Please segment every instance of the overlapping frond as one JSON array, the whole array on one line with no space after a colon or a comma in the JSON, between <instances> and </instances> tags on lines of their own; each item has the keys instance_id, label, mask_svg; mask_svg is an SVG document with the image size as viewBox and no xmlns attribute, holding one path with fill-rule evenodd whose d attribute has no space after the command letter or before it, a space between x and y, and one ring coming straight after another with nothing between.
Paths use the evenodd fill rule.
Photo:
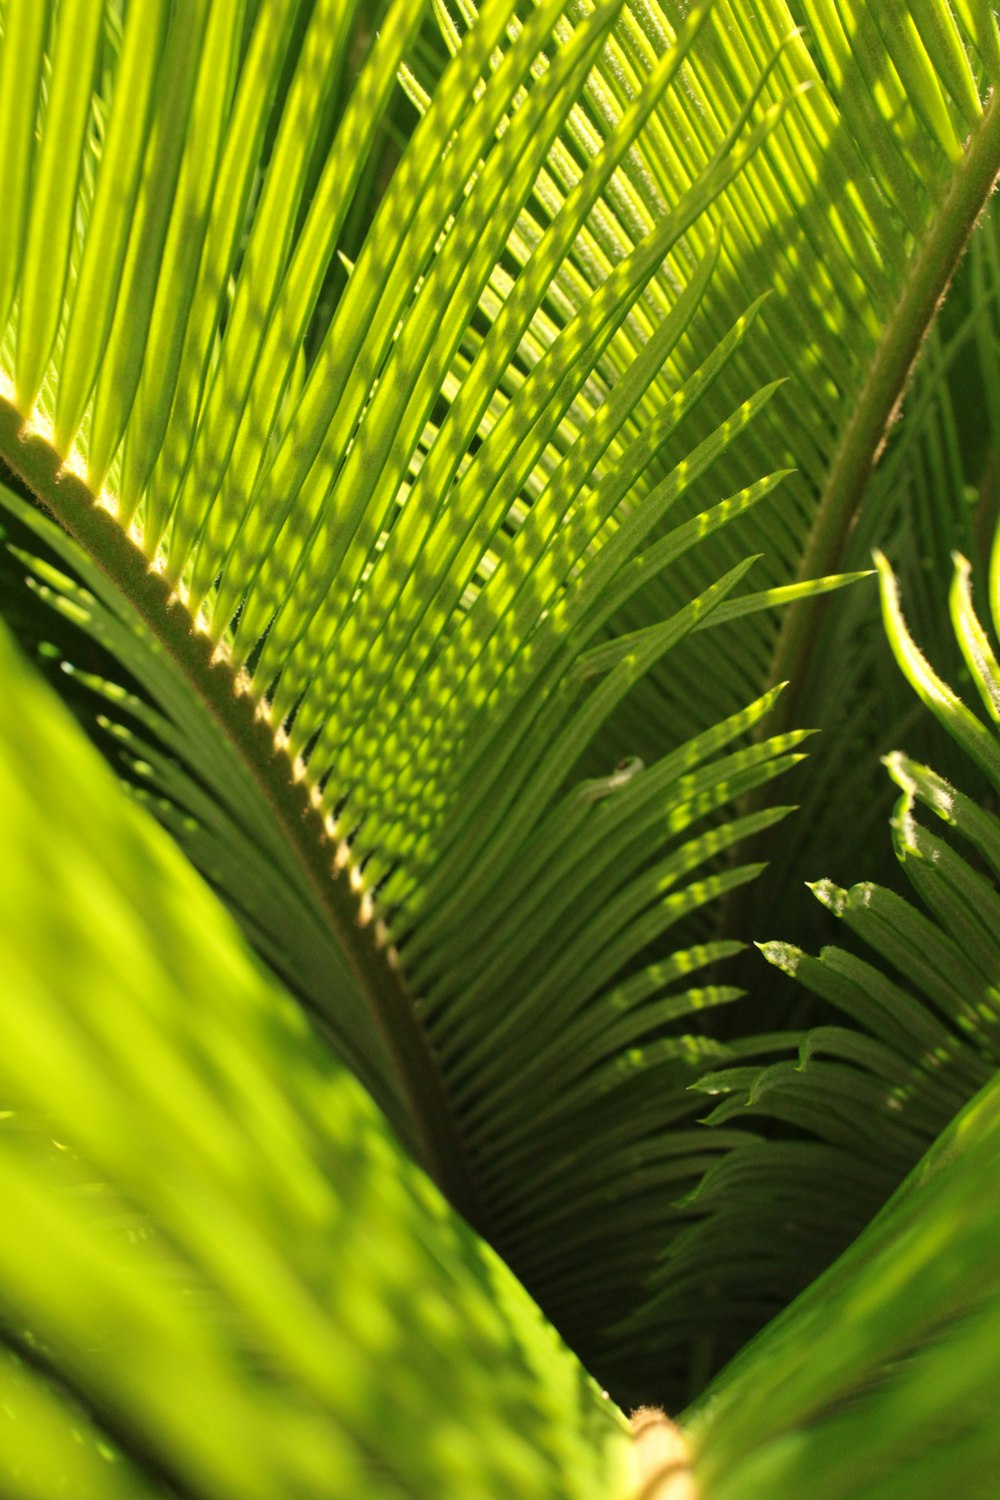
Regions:
<instances>
[{"instance_id":1,"label":"overlapping frond","mask_svg":"<svg viewBox=\"0 0 1000 1500\"><path fill-rule=\"evenodd\" d=\"M869 882L845 890L829 881L817 882L813 894L878 956L877 967L830 948L817 960L778 942L764 946L765 955L861 1024L903 1060L911 1076L894 1102L895 1109L921 1120L920 1131L931 1136L946 1121L957 1091L969 1092L994 1070L1000 1060L1000 1017L997 877L1000 872L1000 827L995 812L1000 790L1000 758L995 727L1000 720L999 671L991 639L972 606L972 566L957 553L951 596L951 621L968 676L987 712L987 724L969 709L922 656L903 618L896 580L884 557L878 556L886 627L896 658L911 686L955 742L971 771L978 769L986 783L986 796L972 797L899 750L886 757L886 767L901 793L892 822L895 855L919 898L921 907ZM920 811L932 813L967 842L965 855L920 822ZM1000 548L995 541L989 588L994 625L1000 616ZM808 1042L809 1052L821 1050L823 1033Z\"/></svg>"},{"instance_id":2,"label":"overlapping frond","mask_svg":"<svg viewBox=\"0 0 1000 1500\"><path fill-rule=\"evenodd\" d=\"M17 553L36 591L119 660L132 682L93 682L132 776L374 1095L406 1143L582 1343L600 1328L607 1372L635 1354L623 1327L657 1254L699 1209L689 1201L710 1156L737 1141L691 1128L693 1078L782 1052L787 1035L713 1042L705 1015L738 995L714 970L745 934L713 934L697 915L759 872L745 848L786 812L759 792L800 757L792 710L767 725L783 663L801 692L810 653L802 602L854 576L833 574L910 364L1000 167L1000 116L985 100L1000 71L996 23L985 0L880 9L863 3L657 5L495 1L434 14L451 51L428 91L408 74L419 114L389 185L374 180L391 127L396 72L420 47L423 7L392 0L375 32L358 0L244 7L234 0L177 8L8 0L0 59L0 194L11 215L0 251L1 457L73 538L6 493L3 501L37 539ZM679 1275L660 1333L692 1337ZM681 1342L657 1372L666 1388L690 1358ZM371 223L347 260L337 257L359 212ZM773 605L797 609L780 642Z\"/></svg>"},{"instance_id":3,"label":"overlapping frond","mask_svg":"<svg viewBox=\"0 0 1000 1500\"><path fill-rule=\"evenodd\" d=\"M947 680L959 682L965 666L946 609L953 551L958 550L985 576L996 515L995 477L999 424L996 353L1000 335L1000 262L995 211L989 210L973 236L968 254L912 377L902 418L893 428L891 442L871 481L865 508L849 538L845 566L864 567L876 545L892 557L913 634ZM801 876L817 870L846 885L863 869L868 877L887 885L894 879L894 857L888 840L871 841L867 829L891 808L893 791L879 760L903 743L912 755L975 793L983 783L969 784L970 767L951 738L919 707L886 648L874 591L867 588L848 594L823 620L814 651L824 670L814 676L800 703L804 723L822 724L827 731L818 741L817 775L803 787L800 814L770 850L771 865L756 904L759 912L781 891L786 935L802 946L819 946L830 937L826 910L806 895Z\"/></svg>"},{"instance_id":4,"label":"overlapping frond","mask_svg":"<svg viewBox=\"0 0 1000 1500\"><path fill-rule=\"evenodd\" d=\"M745 556L654 619L612 626L631 600L768 497L785 474L771 471L675 523L691 487L720 463L775 396L778 384L749 385L696 441L683 436L759 320L760 301L741 311L652 412L649 394L697 319L720 258L716 236L612 383L593 375L669 255L772 133L788 102L749 88L702 174L564 322L524 379L510 378L592 213L657 108L678 91L709 12L697 7L540 236L532 256L511 276L510 239L621 10L611 3L565 26L553 0L518 16L513 0L493 0L448 65L373 216L339 296L326 305L340 234L386 116L394 75L420 24L419 9L399 0L372 37L358 5L264 6L248 29L240 5L208 4L190 22L164 7L157 23L91 2L45 17L10 6L2 62L9 78L48 59L37 147L23 111L8 119L22 232L5 243L10 387L0 423L5 462L61 522L69 537L7 490L5 504L34 539L16 553L34 590L120 663L129 685L94 679L105 724L137 783L387 1113L403 1140L580 1339L626 1312L670 1224L663 1184L693 1185L705 1162L689 1136L663 1162L662 1126L691 1113L690 1080L729 1053L702 1036L701 1015L738 993L703 972L740 945L670 940L676 924L757 873L753 860L726 865L727 852L788 809L739 813L739 798L797 763L800 733L751 740L777 695L707 720L699 734L585 775L581 758L642 677L695 630L706 631L753 561ZM626 1232L635 1248L607 1274L584 1248L612 1245ZM618 1122L596 1160L579 1139L601 1115ZM734 602L729 618L777 603L767 587ZM352 91L334 99L347 58L361 51Z\"/></svg>"},{"instance_id":5,"label":"overlapping frond","mask_svg":"<svg viewBox=\"0 0 1000 1500\"><path fill-rule=\"evenodd\" d=\"M711 11L684 71L685 88L665 98L589 219L547 302L553 337L563 321L697 179L747 92L759 88L763 104L802 89L760 150L670 257L609 349L586 396L593 401L635 353L718 227L723 231L719 270L685 341L674 351L635 420L642 423L740 309L764 291L771 292L755 339L734 359L693 420L707 429L723 414L735 382L787 371L792 377L742 446L727 453L709 486L695 485L685 503L695 511L708 503L714 482L736 491L777 460L797 470L765 504L700 550L683 575L703 586L747 551L762 554L755 582L775 587L843 567L852 536L867 528L872 544L886 544L899 520L899 487L870 482L918 351L1000 167L1000 126L988 102L1000 64L996 17L987 3L892 6L775 0L754 7L721 1ZM639 733L633 748L613 724L600 747L605 757L621 748L648 754L648 727L669 722L678 736L692 732L721 706L738 707L747 687L792 678L782 711L786 727L807 703L805 722L842 725L840 704L827 694L829 663L812 605L746 622L737 630L695 638L634 691L628 723ZM630 8L599 59L511 243L511 256L523 258L675 34L690 7L645 2ZM624 609L617 623L630 629L677 606L678 576L664 575ZM852 599L840 641L874 636L874 601ZM818 743L817 786L837 779L823 760L851 735L849 730ZM961 544L962 515L948 531L939 505L933 526L948 548ZM518 355L526 372L539 352L526 344ZM454 46L462 28L442 23ZM464 2L455 7L467 21L476 7Z\"/></svg>"},{"instance_id":6,"label":"overlapping frond","mask_svg":"<svg viewBox=\"0 0 1000 1500\"><path fill-rule=\"evenodd\" d=\"M903 1493L931 1500L949 1492L988 1496L1000 1457L1000 1431L995 1419L995 1391L1000 1359L1000 1272L997 1198L990 1190L1000 1167L998 1129L999 1084L995 1075L929 1151L877 1218L844 1256L733 1362L686 1417L700 1492L709 1500L734 1500L758 1495L787 1500L806 1494L828 1500L888 1500Z\"/></svg>"},{"instance_id":7,"label":"overlapping frond","mask_svg":"<svg viewBox=\"0 0 1000 1500\"><path fill-rule=\"evenodd\" d=\"M2 634L1 641L0 783L5 821L0 948L5 1002L0 1013L0 1182L11 1229L0 1247L0 1486L7 1497L255 1497L517 1495L600 1499L629 1492L627 1429L495 1254L476 1238L401 1149L378 1110L304 1023L301 1011L263 974L216 900L147 815L130 804L68 715Z\"/></svg>"},{"instance_id":8,"label":"overlapping frond","mask_svg":"<svg viewBox=\"0 0 1000 1500\"><path fill-rule=\"evenodd\" d=\"M922 655L903 620L895 576L878 554L886 628L898 663L922 702L942 723L971 771L979 770L989 790L973 798L899 750L885 759L891 777L901 792L892 822L893 848L919 904L869 880L846 889L825 878L811 887L818 900L864 948L830 946L814 957L784 940L761 944L763 955L821 1001L829 1023L770 1042L772 1050L793 1054L762 1069L758 1062L708 1073L698 1087L722 1100L707 1118L728 1130L744 1118L793 1139L752 1140L708 1174L690 1203L706 1217L677 1243L659 1295L665 1317L684 1317L678 1290L685 1282L731 1284L734 1302L749 1287L757 1298L782 1300L790 1279L810 1280L838 1235L846 1241L976 1091L990 1084L1000 1065L1000 766L1000 670L990 638L973 609L970 564L957 555L950 603L953 628L969 676L986 710L987 723L968 709ZM989 590L994 626L1000 621L1000 544L995 542ZM796 1259L772 1235L774 1213L783 1214ZM962 851L923 822L930 813L963 841ZM739 1257L726 1254L738 1229Z\"/></svg>"},{"instance_id":9,"label":"overlapping frond","mask_svg":"<svg viewBox=\"0 0 1000 1500\"><path fill-rule=\"evenodd\" d=\"M776 943L765 947L766 956L823 992L918 1070L896 1108L928 1109L927 1131L940 1127L955 1090L934 1107L928 1106L953 1073L962 1089L974 1085L1000 1061L997 922L1000 906L995 884L1000 868L1000 827L994 810L1000 791L1000 752L994 727L1000 720L999 671L991 642L973 607L970 564L957 554L950 602L953 627L970 678L992 723L986 724L963 703L920 653L903 618L896 581L884 557L878 556L886 625L896 658L911 686L986 780L989 790L982 802L961 792L934 772L898 751L886 758L887 769L901 791L892 824L895 853L925 910L869 882L845 890L825 880L812 887L817 897L879 956L893 978L886 980L869 964L861 965L832 949L816 961ZM968 842L965 856L920 821L920 810L933 813ZM995 545L990 591L994 623L1000 615L998 586L1000 546ZM901 978L908 994L892 1007L884 1005ZM852 971L857 1000L850 1002L851 979L841 992L837 977ZM874 997L865 1002L866 974Z\"/></svg>"}]
</instances>

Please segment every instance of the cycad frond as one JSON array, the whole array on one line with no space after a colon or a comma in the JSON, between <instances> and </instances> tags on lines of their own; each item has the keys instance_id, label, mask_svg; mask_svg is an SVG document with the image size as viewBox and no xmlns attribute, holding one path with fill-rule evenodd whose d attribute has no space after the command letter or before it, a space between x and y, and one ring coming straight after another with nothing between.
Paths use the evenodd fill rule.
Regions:
<instances>
[{"instance_id":1,"label":"cycad frond","mask_svg":"<svg viewBox=\"0 0 1000 1500\"><path fill-rule=\"evenodd\" d=\"M892 823L895 855L930 916L892 892L866 882L847 891L825 880L812 887L818 899L876 952L894 972L891 981L833 949L816 961L781 943L765 945L765 955L851 1015L918 1071L910 1087L896 1101L897 1110L924 1108L923 1081L939 1102L928 1110L923 1129L932 1137L946 1122L955 1097L941 1088L953 1074L963 1089L978 1085L1000 1060L1000 996L995 985L1000 954L996 939L1000 902L994 885L1000 870L1000 825L994 813L900 751L885 760L891 776L902 792ZM992 803L1000 793L1000 751L994 726L1000 719L1000 672L991 642L973 607L968 561L957 555L951 598L952 623L968 672L994 725L983 724L933 669L917 647L903 619L897 583L885 559L877 554L886 627L897 659L911 686L989 783ZM918 821L921 807L935 814L972 845L973 864ZM992 584L994 623L1000 614L996 582L1000 572L994 560ZM910 994L898 993L899 978Z\"/></svg>"},{"instance_id":2,"label":"cycad frond","mask_svg":"<svg viewBox=\"0 0 1000 1500\"><path fill-rule=\"evenodd\" d=\"M786 1039L794 1060L717 1071L698 1086L723 1100L709 1118L730 1130L741 1119L773 1121L821 1141L755 1141L709 1173L694 1199L706 1220L677 1245L660 1299L670 1312L678 1284L708 1266L739 1289L749 1280L746 1265L721 1261L719 1252L733 1232L758 1213L763 1180L794 1219L801 1254L796 1274L807 1276L817 1263L800 1216L807 1214L820 1246L830 1243L838 1218L845 1241L975 1092L990 1084L1000 1063L1000 823L994 810L1000 789L1000 754L995 727L1000 720L1000 672L988 634L973 611L969 564L957 556L951 600L953 625L962 655L992 724L986 724L966 707L920 653L903 619L896 580L883 556L877 554L886 626L898 663L923 704L936 715L972 767L982 772L990 788L986 804L959 791L934 772L898 751L885 758L891 777L902 792L892 822L894 853L919 898L920 906L869 880L845 889L826 879L812 885L814 896L866 947L865 957L831 945L814 958L795 945L776 940L761 945L765 958L823 1001L832 1022ZM776 1295L788 1275L788 1254L759 1234L752 1285ZM921 811L932 813L967 842L965 855L920 822ZM833 1172L840 1182L836 1211L826 1189L811 1203L811 1184ZM1000 545L995 543L991 603L995 626L1000 616L998 588Z\"/></svg>"},{"instance_id":3,"label":"cycad frond","mask_svg":"<svg viewBox=\"0 0 1000 1500\"><path fill-rule=\"evenodd\" d=\"M969 558L984 584L996 514L994 457L1000 426L996 397L996 348L1000 331L1000 263L995 212L986 213L910 381L904 414L872 479L865 508L850 536L844 565L862 567L876 546L892 557L912 631L947 680L961 682L965 667L946 609L953 550ZM824 620L813 651L823 666L801 699L804 722L829 726L832 732L813 743L823 763L804 791L801 813L773 853L766 894L762 890L757 910L773 892L794 889L804 874L819 868L838 881L848 883L862 867L869 878L891 884L894 862L888 840L879 849L865 834L884 806L887 816L893 794L878 761L901 743L944 776L968 782L969 766L948 734L922 713L884 646L884 631L870 590L858 590ZM828 927L817 904L810 902L815 920L810 927L805 902L788 931L802 945L821 942Z\"/></svg>"},{"instance_id":4,"label":"cycad frond","mask_svg":"<svg viewBox=\"0 0 1000 1500\"><path fill-rule=\"evenodd\" d=\"M996 19L989 4L884 6L814 0L790 9L780 0L751 8L724 0L713 6L685 69L685 88L666 98L613 180L555 284L555 327L698 179L748 92L760 89L762 106L802 89L761 148L669 258L598 368L609 382L641 345L657 314L686 282L716 225L725 228L718 272L699 310L699 320L650 393L649 410L690 372L690 361L755 295L771 292L759 336L733 361L694 421L710 427L732 400L733 384L779 370L795 373L744 444L722 460L718 482L735 491L780 457L797 471L769 502L702 551L689 574L707 582L747 551L761 554L760 577L773 586L837 570L855 517L868 506L871 469L901 398L910 368L992 185L1000 158L1000 123L987 101L1000 69ZM676 6L633 6L609 40L555 150L510 251L525 257L604 134L618 119L679 23ZM667 705L680 730L693 726L705 680L740 693L742 682L793 677L792 698L804 693L815 640L815 611L792 610L779 645L773 617L733 635L693 642L637 692L651 723L661 722ZM669 606L676 582L668 578L643 601L651 615ZM687 501L694 509L705 505L705 491L696 485Z\"/></svg>"},{"instance_id":5,"label":"cycad frond","mask_svg":"<svg viewBox=\"0 0 1000 1500\"><path fill-rule=\"evenodd\" d=\"M601 1322L626 1312L664 1234L659 1183L693 1185L704 1162L689 1149L664 1167L654 1125L690 1113L689 1082L722 1052L687 1020L737 993L699 973L737 945L663 941L680 920L757 872L752 860L723 868L724 852L785 814L781 806L739 815L735 800L797 763L798 733L747 744L775 697L767 694L658 756L580 779L580 757L641 676L712 615L750 565L744 558L675 608L626 632L606 628L627 601L764 498L783 475L758 479L677 526L671 514L774 396L776 382L749 388L696 444L682 434L757 322L758 305L739 315L638 433L634 415L694 320L718 262L715 242L615 382L584 410L579 396L664 259L772 131L787 101L757 112L754 88L698 181L596 288L516 387L504 392L515 353L533 329L581 229L655 108L677 89L706 13L693 13L492 312L482 303L554 142L619 14L611 4L563 28L555 2L533 9L493 71L489 59L515 14L512 0L494 0L449 65L376 212L338 301L316 322L342 224L386 109L391 80L416 25L412 6L397 4L374 39L313 174L314 134L363 12L341 4L263 8L245 37L239 6L205 6L197 25L164 10L152 32L130 11L121 34L101 28L94 3L59 15L33 170L20 183L25 248L11 281L10 389L0 442L7 463L70 531L72 542L12 496L6 503L50 553L20 552L35 588L111 652L141 692L100 685L113 732L152 801L448 1194L551 1298L563 1325L586 1335L601 1284ZM614 1271L567 1275L567 1255L628 1232L635 1252ZM11 9L3 66L20 71L48 41ZM603 1115L619 1117L599 1160L578 1148L581 1126ZM95 117L83 109L80 76L100 76ZM739 613L774 603L767 590L738 604ZM680 442L683 459L658 463L666 442Z\"/></svg>"},{"instance_id":6,"label":"cycad frond","mask_svg":"<svg viewBox=\"0 0 1000 1500\"><path fill-rule=\"evenodd\" d=\"M808 2L812 52L783 1L695 4L675 27L659 5L463 4L461 26L434 9L452 52L427 94L409 77L422 111L388 186L373 188L397 70L418 45L422 8L394 0L375 35L358 0L139 8L8 0L0 59L0 196L11 212L0 260L7 398L0 405L0 457L73 539L14 497L3 501L39 541L19 550L34 587L123 664L131 685L98 682L114 732L155 805L446 1192L514 1263L566 1329L618 1374L634 1346L607 1330L635 1311L654 1259L688 1218L706 1157L737 1139L665 1126L692 1119L698 1073L755 1064L790 1045L787 1033L717 1041L703 1018L737 993L706 969L738 948L745 930L717 935L697 915L759 872L754 844L787 810L756 794L800 757L792 710L766 724L783 665L802 692L811 653L803 602L854 576L832 574L911 364L1000 167L1000 117L985 96L1000 77L996 24L986 0L892 7ZM659 1363L663 1389L684 1378L690 1357L680 1341ZM357 202L372 222L344 264L337 255ZM772 606L794 602L781 638ZM720 1303L718 1323L746 1326Z\"/></svg>"},{"instance_id":7,"label":"cycad frond","mask_svg":"<svg viewBox=\"0 0 1000 1500\"><path fill-rule=\"evenodd\" d=\"M66 1495L136 1500L159 1495L273 1497L457 1495L598 1499L627 1493L628 1430L497 1257L469 1229L401 1149L378 1110L304 1023L301 1012L261 970L210 893L147 815L129 803L66 713L2 634L0 648L3 694L0 781L5 823L0 954L7 999L0 1011L0 1181L11 1228L0 1247L0 1487L11 1497Z\"/></svg>"},{"instance_id":8,"label":"cycad frond","mask_svg":"<svg viewBox=\"0 0 1000 1500\"><path fill-rule=\"evenodd\" d=\"M960 1494L989 1495L1000 1454L1000 1430L995 1420L995 1388L1000 1366L1000 1270L997 1199L984 1185L994 1183L998 1168L998 1081L995 1075L930 1150L871 1225L845 1255L736 1360L685 1417L698 1480L711 1500L734 1500L765 1494L772 1500L792 1500L805 1493L829 1500L889 1500L900 1493L935 1500L955 1487Z\"/></svg>"}]
</instances>

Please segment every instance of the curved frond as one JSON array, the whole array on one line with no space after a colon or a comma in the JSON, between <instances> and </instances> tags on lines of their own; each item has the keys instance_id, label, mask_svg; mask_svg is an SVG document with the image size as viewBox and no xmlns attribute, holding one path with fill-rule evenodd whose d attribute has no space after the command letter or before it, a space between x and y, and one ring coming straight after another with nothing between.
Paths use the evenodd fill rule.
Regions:
<instances>
[{"instance_id":1,"label":"curved frond","mask_svg":"<svg viewBox=\"0 0 1000 1500\"><path fill-rule=\"evenodd\" d=\"M381 145L395 74L420 25L419 9L398 0L372 35L359 5L266 6L245 26L240 5L206 4L191 23L164 7L151 31L133 10L119 23L93 0L29 35L10 11L3 66L41 45L52 73L33 140L12 154L26 240L12 275L0 451L24 492L3 497L22 534L15 554L32 590L120 665L106 677L65 653L75 690L88 684L127 776L199 865L452 1201L508 1255L574 1338L591 1337L600 1267L579 1249L629 1233L635 1250L603 1284L600 1324L628 1310L672 1220L660 1187L694 1184L705 1162L692 1140L664 1166L659 1129L692 1113L691 1080L729 1052L703 1035L702 1016L738 993L704 972L739 946L691 938L686 920L759 871L728 852L787 812L785 805L742 813L737 802L800 761L798 732L749 742L776 699L772 691L651 754L590 771L582 759L644 675L711 619L753 564L744 556L631 630L614 623L629 602L766 499L785 475L768 471L693 517L684 500L756 422L780 386L751 383L697 441L684 434L759 322L760 301L739 312L639 432L634 417L692 328L719 264L717 236L611 384L595 373L670 254L768 139L789 103L749 88L704 172L574 311L522 379L511 379L588 220L658 107L679 90L709 11L696 8L511 280L511 238L621 10L609 3L567 25L549 0L516 23L513 0L491 2L445 69L343 279L333 281L342 231ZM581 1124L612 1121L601 1162L579 1149ZM782 598L766 588L740 598L729 617L764 611ZM45 240L44 277L33 260L57 199L60 229ZM62 525L56 530L24 497L40 499Z\"/></svg>"},{"instance_id":2,"label":"curved frond","mask_svg":"<svg viewBox=\"0 0 1000 1500\"><path fill-rule=\"evenodd\" d=\"M885 1500L901 1493L933 1499L955 1486L961 1494L986 1494L1000 1456L994 1399L1000 1353L1000 1268L995 1183L998 1166L998 1082L995 1076L949 1127L851 1249L731 1364L684 1419L698 1483L707 1500L736 1500L759 1493L783 1500L809 1493L830 1500Z\"/></svg>"},{"instance_id":3,"label":"curved frond","mask_svg":"<svg viewBox=\"0 0 1000 1500\"><path fill-rule=\"evenodd\" d=\"M700 1074L737 1090L772 1063L786 1121L810 1127L812 1106L794 1090L797 1028L741 1038L715 1014L740 992L716 966L743 946L738 893L761 871L761 836L789 811L769 786L801 759L795 707L814 667L812 599L861 576L846 539L890 504L869 480L917 353L1000 170L1000 43L987 0L898 4L714 0L683 6L461 0L458 13L389 0L377 28L360 0L140 7L7 0L0 58L0 195L12 225L0 251L0 454L21 493L4 490L22 579L122 670L81 672L127 771L384 1110L403 1141L610 1379L634 1360L637 1309L659 1317L660 1382L675 1389L691 1375L691 1285L705 1287L699 1184L714 1153L743 1142L705 1181L704 1193L755 1169L758 1142L694 1128ZM867 1078L852 1035L831 1026L806 1045L829 1053L831 1171L841 1169L875 1119L891 1043L880 1038ZM928 1119L886 1123L883 1171L857 1179L866 1212L919 1149ZM720 1328L745 1328L744 1308L712 1294ZM853 1221L828 1198L817 1246ZM834 1102L849 1082L866 1125L855 1130ZM418 109L400 126L399 71ZM980 662L983 642L968 625L965 652ZM773 1292L764 1272L749 1321ZM799 1140L782 1159L795 1180ZM433 26L449 54L434 65Z\"/></svg>"},{"instance_id":4,"label":"curved frond","mask_svg":"<svg viewBox=\"0 0 1000 1500\"><path fill-rule=\"evenodd\" d=\"M2 635L0 774L5 823L0 950L6 1000L0 1012L0 1181L11 1228L0 1246L0 1485L8 1496L192 1497L459 1496L603 1497L628 1493L628 1430L493 1251L476 1238L399 1146L378 1110L304 1023L301 1012L262 971L213 897L148 816L129 802L51 694Z\"/></svg>"},{"instance_id":5,"label":"curved frond","mask_svg":"<svg viewBox=\"0 0 1000 1500\"><path fill-rule=\"evenodd\" d=\"M870 482L866 504L849 538L844 565L855 570L866 565L876 545L892 557L910 627L945 679L961 685L965 668L947 605L955 549L970 560L979 588L985 587L996 508L995 481L1000 415L995 398L1000 274L995 213L989 209L972 237L970 249L912 375L903 412ZM812 748L814 772L801 789L800 812L768 849L770 868L738 920L761 927L780 899L783 935L811 951L832 940L833 921L808 893L802 878L818 870L847 886L860 870L877 883L892 884L896 864L889 840L872 840L870 830L890 815L894 791L879 762L901 744L912 756L978 796L983 785L952 738L921 708L886 649L876 590L855 590L824 615L813 651L821 668L803 688L800 711L804 722L823 727ZM790 991L780 984L767 990L770 1004L782 1007Z\"/></svg>"},{"instance_id":6,"label":"curved frond","mask_svg":"<svg viewBox=\"0 0 1000 1500\"><path fill-rule=\"evenodd\" d=\"M749 298L770 292L758 336L732 364L697 418L709 426L732 397L729 382L780 370L794 375L742 448L726 456L719 480L734 491L779 456L797 469L778 495L699 555L704 581L737 559L740 547L762 555L760 574L773 587L833 572L841 565L851 527L885 500L869 490L872 473L902 399L911 367L1000 168L1000 124L988 101L1000 67L996 21L989 4L884 6L815 0L793 7L776 0L752 7L724 0L706 9L704 28L685 68L685 87L663 100L588 221L547 305L555 330L698 179L748 93L759 93L762 105L796 94L766 142L674 252L611 347L597 374L611 383L691 273L715 224L724 230L719 269L689 337L673 354L642 410L651 413ZM553 151L512 243L512 254L526 260L539 236L682 25L677 7L653 2L632 7L609 40ZM697 641L639 691L656 723L668 703L681 732L696 723L700 682L794 680L784 708L787 723L808 681L818 612L804 605L788 613L780 643L773 615L733 638ZM672 592L670 578L643 601L651 614L663 609ZM695 486L688 503L701 509L705 491Z\"/></svg>"},{"instance_id":7,"label":"curved frond","mask_svg":"<svg viewBox=\"0 0 1000 1500\"><path fill-rule=\"evenodd\" d=\"M790 1275L807 1280L823 1262L809 1231L850 1236L975 1092L991 1084L1000 1065L1000 824L995 806L1000 787L997 733L997 665L994 646L973 607L967 561L957 556L952 594L952 624L989 722L968 709L917 648L902 615L897 582L885 558L877 554L886 629L899 666L918 696L954 739L968 765L983 770L992 788L985 801L972 798L900 751L887 756L886 765L901 794L891 823L895 855L917 898L917 903L871 881L844 888L827 879L812 884L813 894L865 949L865 957L831 944L815 958L787 941L761 943L763 956L822 1001L832 1021L786 1040L791 1059L718 1070L704 1077L698 1088L722 1099L708 1118L728 1130L746 1118L796 1132L799 1140L752 1140L707 1175L692 1202L706 1217L677 1246L660 1298L671 1309L684 1276L728 1277L737 1289L748 1283L747 1266L720 1258L737 1227L759 1247L751 1284L758 1296L769 1286L774 1296ZM795 1267L788 1248L769 1241L761 1208L761 1181L786 1207ZM826 1187L831 1169L838 1174L837 1213ZM994 626L1000 623L995 568L991 603ZM933 829L941 823L962 841L961 849Z\"/></svg>"}]
</instances>

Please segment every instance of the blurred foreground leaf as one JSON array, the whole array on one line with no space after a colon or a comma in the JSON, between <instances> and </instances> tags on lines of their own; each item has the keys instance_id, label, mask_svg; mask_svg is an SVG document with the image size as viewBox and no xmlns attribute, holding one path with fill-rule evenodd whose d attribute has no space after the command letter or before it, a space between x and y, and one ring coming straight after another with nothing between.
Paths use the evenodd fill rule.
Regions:
<instances>
[{"instance_id":1,"label":"blurred foreground leaf","mask_svg":"<svg viewBox=\"0 0 1000 1500\"><path fill-rule=\"evenodd\" d=\"M362 1089L315 1041L298 1008L267 979L215 899L149 817L129 800L42 681L16 657L7 637L0 638L0 804L3 808L0 1069L6 1111L0 1133L0 1185L10 1230L0 1238L0 1489L5 1496L325 1496L607 1496L621 1491L624 1427L497 1257L470 1232L401 1150Z\"/></svg>"}]
</instances>

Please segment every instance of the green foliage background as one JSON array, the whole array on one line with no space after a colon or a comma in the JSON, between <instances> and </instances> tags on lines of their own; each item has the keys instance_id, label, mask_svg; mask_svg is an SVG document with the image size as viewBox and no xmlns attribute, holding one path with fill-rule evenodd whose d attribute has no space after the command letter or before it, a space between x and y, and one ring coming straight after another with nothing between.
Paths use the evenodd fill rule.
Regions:
<instances>
[{"instance_id":1,"label":"green foliage background","mask_svg":"<svg viewBox=\"0 0 1000 1500\"><path fill-rule=\"evenodd\" d=\"M0 1174L13 1230L0 1245L1 1489L13 1495L553 1495L644 1494L620 1409L650 1399L681 1413L697 1493L714 1497L989 1495L1000 1437L989 1403L997 1359L996 1092L1000 1015L1000 705L997 475L1000 250L988 202L1000 168L1000 31L986 0L670 0L364 4L357 0L3 0L0 11L0 376L3 864Z\"/></svg>"}]
</instances>

